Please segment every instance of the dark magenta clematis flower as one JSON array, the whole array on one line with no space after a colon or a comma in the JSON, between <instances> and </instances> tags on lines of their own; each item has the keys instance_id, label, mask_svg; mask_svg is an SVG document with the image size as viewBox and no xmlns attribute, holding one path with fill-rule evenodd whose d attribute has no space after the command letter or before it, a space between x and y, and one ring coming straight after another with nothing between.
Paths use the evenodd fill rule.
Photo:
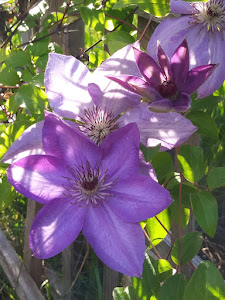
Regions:
<instances>
[{"instance_id":1,"label":"dark magenta clematis flower","mask_svg":"<svg viewBox=\"0 0 225 300\"><path fill-rule=\"evenodd\" d=\"M189 47L190 59L190 67L194 68L201 65L214 64L218 64L218 66L213 73L198 89L198 97L203 98L211 94L218 89L225 79L225 0L210 0L205 3L196 1L196 3L179 0L170 0L171 11L182 15L175 18L164 20L158 25L151 38L147 49L148 53L155 59L157 58L157 47L159 42L167 54L170 58L180 43L186 38Z\"/></svg>"},{"instance_id":2,"label":"dark magenta clematis flower","mask_svg":"<svg viewBox=\"0 0 225 300\"><path fill-rule=\"evenodd\" d=\"M216 65L214 64L199 66L189 71L189 52L187 43L185 39L178 47L173 54L170 60L160 45L158 47L158 65L154 59L146 53L135 48L134 49L135 59L138 67L143 78L130 75L110 76L106 77L118 83L123 87L140 95L149 103L149 108L154 111L165 112L172 111L183 112L187 111L190 107L191 100L190 97L205 81L215 69Z\"/></svg>"},{"instance_id":3,"label":"dark magenta clematis flower","mask_svg":"<svg viewBox=\"0 0 225 300\"><path fill-rule=\"evenodd\" d=\"M73 242L81 231L100 259L111 268L127 275L140 277L142 273L142 267L144 259L145 245L145 239L139 222L159 213L171 204L170 194L149 176L138 174L140 136L136 124L130 124L119 129L106 137L100 146L98 146L73 126L51 113L47 113L42 132L42 142L45 155L33 155L22 158L10 166L7 171L8 181L23 195L45 205L36 216L31 227L30 236L30 245L35 257L43 259L56 255Z\"/></svg>"}]
</instances>

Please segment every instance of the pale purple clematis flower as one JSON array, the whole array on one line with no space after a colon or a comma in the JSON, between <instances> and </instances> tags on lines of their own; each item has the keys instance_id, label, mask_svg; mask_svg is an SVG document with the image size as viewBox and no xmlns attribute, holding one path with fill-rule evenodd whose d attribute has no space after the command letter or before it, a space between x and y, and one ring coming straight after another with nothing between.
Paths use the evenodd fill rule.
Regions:
<instances>
[{"instance_id":1,"label":"pale purple clematis flower","mask_svg":"<svg viewBox=\"0 0 225 300\"><path fill-rule=\"evenodd\" d=\"M186 38L188 43L190 55L190 67L193 68L201 65L214 64L218 64L218 66L210 77L198 89L198 97L201 98L208 96L218 89L225 79L225 0L211 0L205 3L199 2L195 3L186 2L179 0L170 0L171 12L182 14L185 16L165 20L158 25L151 38L147 49L149 53L155 60L158 43L159 43L170 58L179 44Z\"/></svg>"},{"instance_id":2,"label":"pale purple clematis flower","mask_svg":"<svg viewBox=\"0 0 225 300\"><path fill-rule=\"evenodd\" d=\"M67 123L51 113L47 113L42 132L42 141L45 155L33 155L22 158L10 166L7 171L8 181L23 195L45 205L36 216L31 227L30 236L30 246L35 257L45 259L56 255L73 242L81 231L100 259L111 268L127 275L141 277L145 248L145 239L141 228L138 222L156 215L171 204L170 193L148 176L138 175L139 151L139 145L140 141L139 132L135 124L130 124L112 133L98 146L73 126Z\"/></svg>"},{"instance_id":3,"label":"pale purple clematis flower","mask_svg":"<svg viewBox=\"0 0 225 300\"><path fill-rule=\"evenodd\" d=\"M140 96L119 86L118 84L102 75L111 74L117 75L129 72L136 76L141 76L136 64L134 57L133 45L129 45L115 53L115 54L100 65L92 75L85 65L73 57L57 54L51 54L46 68L45 79L46 91L52 107L55 113L67 118L77 119L79 128L96 143L100 144L104 137L119 128L129 123L136 122L141 134L141 142L145 145L150 147L161 144L161 150L167 150L177 146L186 141L197 128L188 120L179 114L172 112L164 115L150 112L145 103L140 103ZM26 155L31 154L40 153L42 122L30 126L10 148L5 155L3 161L7 163L11 163ZM98 82L102 89L94 82Z\"/></svg>"},{"instance_id":4,"label":"pale purple clematis flower","mask_svg":"<svg viewBox=\"0 0 225 300\"><path fill-rule=\"evenodd\" d=\"M153 58L146 53L134 48L135 58L141 74L142 74L143 78L141 78L129 75L111 76L106 76L109 78L118 83L123 87L140 95L149 103L149 109L161 112L166 112L170 111L183 112L187 111L190 107L191 100L190 96L200 87L211 74L216 65L205 65L194 68L189 71L189 52L187 43L185 39L178 47L173 54L170 60L160 45L158 47L158 65Z\"/></svg>"}]
</instances>

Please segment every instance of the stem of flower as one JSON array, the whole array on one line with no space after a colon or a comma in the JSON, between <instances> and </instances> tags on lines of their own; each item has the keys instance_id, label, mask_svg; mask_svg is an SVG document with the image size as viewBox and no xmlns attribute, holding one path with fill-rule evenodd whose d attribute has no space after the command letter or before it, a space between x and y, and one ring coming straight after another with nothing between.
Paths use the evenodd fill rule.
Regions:
<instances>
[{"instance_id":1,"label":"stem of flower","mask_svg":"<svg viewBox=\"0 0 225 300\"><path fill-rule=\"evenodd\" d=\"M149 26L152 21L153 17L153 15L152 15L149 20L145 28L140 37L138 41L140 42L138 43L140 43L143 37L144 37L147 30Z\"/></svg>"},{"instance_id":2,"label":"stem of flower","mask_svg":"<svg viewBox=\"0 0 225 300\"><path fill-rule=\"evenodd\" d=\"M181 272L181 239L182 235L181 228L181 220L182 222L181 213L181 207L182 191L182 187L183 177L181 171L180 174L180 181L179 198L179 253L178 270L178 274L182 273Z\"/></svg>"},{"instance_id":3,"label":"stem of flower","mask_svg":"<svg viewBox=\"0 0 225 300\"><path fill-rule=\"evenodd\" d=\"M143 231L147 239L152 247L152 248L156 255L159 259L162 259L161 255L159 253L155 247L154 246L149 236L143 227Z\"/></svg>"}]
</instances>

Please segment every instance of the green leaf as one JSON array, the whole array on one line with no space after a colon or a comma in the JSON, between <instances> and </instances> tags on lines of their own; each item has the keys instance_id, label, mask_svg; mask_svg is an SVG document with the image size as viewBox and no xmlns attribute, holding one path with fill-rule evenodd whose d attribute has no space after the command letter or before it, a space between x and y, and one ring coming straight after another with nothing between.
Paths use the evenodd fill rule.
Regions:
<instances>
[{"instance_id":1,"label":"green leaf","mask_svg":"<svg viewBox=\"0 0 225 300\"><path fill-rule=\"evenodd\" d=\"M10 67L5 67L0 73L0 84L7 85L12 86L10 85L15 85L19 83L20 83L20 79L18 75L16 70L14 68Z\"/></svg>"},{"instance_id":2,"label":"green leaf","mask_svg":"<svg viewBox=\"0 0 225 300\"><path fill-rule=\"evenodd\" d=\"M178 156L178 160L179 166L184 176L188 181L193 182L197 182L204 176L205 168L203 160L203 152L201 148L197 146L185 145L180 148L180 150Z\"/></svg>"},{"instance_id":3,"label":"green leaf","mask_svg":"<svg viewBox=\"0 0 225 300\"><path fill-rule=\"evenodd\" d=\"M198 191L196 187L193 187L193 185L187 182L183 182L182 185L182 193L181 195L182 199L182 203L183 207L187 208L191 208L190 197L192 194L196 194ZM179 184L174 185L170 190L171 197L176 201L179 202L180 182Z\"/></svg>"},{"instance_id":4,"label":"green leaf","mask_svg":"<svg viewBox=\"0 0 225 300\"><path fill-rule=\"evenodd\" d=\"M165 237L167 234L166 230L162 227L155 217L151 217L153 218L149 218L146 223L146 228L148 232L150 238L153 245L155 246L161 242ZM169 209L165 209L159 214L157 216L160 221L165 227L169 232L171 225L171 218Z\"/></svg>"},{"instance_id":5,"label":"green leaf","mask_svg":"<svg viewBox=\"0 0 225 300\"><path fill-rule=\"evenodd\" d=\"M145 256L145 261L144 259L142 278L140 278L132 277L133 286L135 291L136 291L138 297L143 300L149 300L149 299L153 294L157 297L159 289L160 289L160 283L157 277L157 273L151 261L151 259L146 253Z\"/></svg>"},{"instance_id":6,"label":"green leaf","mask_svg":"<svg viewBox=\"0 0 225 300\"><path fill-rule=\"evenodd\" d=\"M104 41L107 45L109 41L116 41L121 42L126 44L130 44L135 42L135 39L128 33L124 31L116 31L112 32L106 35Z\"/></svg>"},{"instance_id":7,"label":"green leaf","mask_svg":"<svg viewBox=\"0 0 225 300\"><path fill-rule=\"evenodd\" d=\"M160 16L165 16L170 13L170 8L169 1L167 0L120 0L114 5L113 9L118 9L132 5L138 6L145 11L155 16L162 17Z\"/></svg>"},{"instance_id":8,"label":"green leaf","mask_svg":"<svg viewBox=\"0 0 225 300\"><path fill-rule=\"evenodd\" d=\"M215 96L211 95L207 97L200 99L195 100L197 96L197 94L193 96L191 96L192 100L191 107L192 105L192 110L211 110L218 105L218 104L221 100L221 97L217 96L217 95Z\"/></svg>"},{"instance_id":9,"label":"green leaf","mask_svg":"<svg viewBox=\"0 0 225 300\"><path fill-rule=\"evenodd\" d=\"M218 207L216 199L212 196L212 194L206 191L201 191L200 193L191 195L192 208L193 208L194 215L198 223L205 233L207 233L212 238L215 234L217 226L218 214Z\"/></svg>"},{"instance_id":10,"label":"green leaf","mask_svg":"<svg viewBox=\"0 0 225 300\"><path fill-rule=\"evenodd\" d=\"M161 282L165 281L168 277L172 276L172 273L173 269L170 264L166 259L160 259L158 260L152 261L153 264L155 268L159 282Z\"/></svg>"},{"instance_id":11,"label":"green leaf","mask_svg":"<svg viewBox=\"0 0 225 300\"><path fill-rule=\"evenodd\" d=\"M185 117L188 118L196 127L197 125L198 129L197 133L207 136L214 139L218 139L218 128L214 120L212 119L210 115L209 116L206 112L200 111L192 111Z\"/></svg>"},{"instance_id":12,"label":"green leaf","mask_svg":"<svg viewBox=\"0 0 225 300\"><path fill-rule=\"evenodd\" d=\"M0 137L0 159L2 158L5 153L12 144L23 132L23 131L31 125L31 123L27 121L17 121L13 124L9 125L8 126L5 131L5 132L2 133Z\"/></svg>"},{"instance_id":13,"label":"green leaf","mask_svg":"<svg viewBox=\"0 0 225 300\"><path fill-rule=\"evenodd\" d=\"M45 92L41 89L35 86L30 84L31 85L23 85L18 91L15 96L15 100L20 104L25 103L26 107L30 112L33 115L40 113L43 113L44 109L47 104L47 97Z\"/></svg>"},{"instance_id":14,"label":"green leaf","mask_svg":"<svg viewBox=\"0 0 225 300\"><path fill-rule=\"evenodd\" d=\"M95 31L103 34L104 33L105 25L105 13L100 10L90 9L86 7L82 7L80 8L81 16L83 20L87 26L92 28L96 30Z\"/></svg>"},{"instance_id":15,"label":"green leaf","mask_svg":"<svg viewBox=\"0 0 225 300\"><path fill-rule=\"evenodd\" d=\"M43 54L45 55L39 56L39 57L35 63L36 66L40 69L44 70L46 67L48 59L48 54Z\"/></svg>"},{"instance_id":16,"label":"green leaf","mask_svg":"<svg viewBox=\"0 0 225 300\"><path fill-rule=\"evenodd\" d=\"M186 234L181 238L181 265L183 265L190 261L197 254L201 248L202 243L203 239L202 234L198 232L190 232ZM179 257L179 240L176 240L171 253L172 261L173 259L174 263L178 265Z\"/></svg>"},{"instance_id":17,"label":"green leaf","mask_svg":"<svg viewBox=\"0 0 225 300\"><path fill-rule=\"evenodd\" d=\"M30 64L28 65L27 65L25 69L22 71L22 75L21 77L24 82L30 82L35 75L36 73L36 71L33 65L34 64Z\"/></svg>"},{"instance_id":18,"label":"green leaf","mask_svg":"<svg viewBox=\"0 0 225 300\"><path fill-rule=\"evenodd\" d=\"M157 177L160 182L171 172L173 172L174 167L173 166L173 161L170 154L166 152L158 152L153 158L151 163L152 163L153 168L154 168L157 175Z\"/></svg>"},{"instance_id":19,"label":"green leaf","mask_svg":"<svg viewBox=\"0 0 225 300\"><path fill-rule=\"evenodd\" d=\"M185 286L185 282L184 275L182 274L175 274L166 280L166 282L165 282L160 290L159 296L158 300L183 300ZM192 300L192 298L188 299L191 300Z\"/></svg>"},{"instance_id":20,"label":"green leaf","mask_svg":"<svg viewBox=\"0 0 225 300\"><path fill-rule=\"evenodd\" d=\"M45 54L49 53L49 51L48 46L50 41L50 37L45 35L49 34L47 30L43 30L42 32L38 34L32 44L27 47L27 52L34 56L41 56Z\"/></svg>"},{"instance_id":21,"label":"green leaf","mask_svg":"<svg viewBox=\"0 0 225 300\"><path fill-rule=\"evenodd\" d=\"M221 274L216 267L211 262L207 261L202 261L190 279L186 287L184 295L184 300L225 300L225 284Z\"/></svg>"},{"instance_id":22,"label":"green leaf","mask_svg":"<svg viewBox=\"0 0 225 300\"><path fill-rule=\"evenodd\" d=\"M185 228L189 222L190 214L190 209L185 207L183 203L181 205L181 228L184 229L186 229ZM178 225L179 223L179 202L180 201L176 200L174 201L173 201L169 208L171 212L171 217Z\"/></svg>"},{"instance_id":23,"label":"green leaf","mask_svg":"<svg viewBox=\"0 0 225 300\"><path fill-rule=\"evenodd\" d=\"M2 179L2 182L0 184L0 211L4 210L15 198L16 194L16 192L15 190L8 181L6 176L5 175Z\"/></svg>"},{"instance_id":24,"label":"green leaf","mask_svg":"<svg viewBox=\"0 0 225 300\"><path fill-rule=\"evenodd\" d=\"M161 146L160 144L154 147L147 147L142 144L141 143L140 148L144 156L146 162L149 162L158 152Z\"/></svg>"},{"instance_id":25,"label":"green leaf","mask_svg":"<svg viewBox=\"0 0 225 300\"><path fill-rule=\"evenodd\" d=\"M116 300L135 300L137 299L136 294L134 290L133 286L129 286L125 288L121 287L116 287L113 291L113 299Z\"/></svg>"},{"instance_id":26,"label":"green leaf","mask_svg":"<svg viewBox=\"0 0 225 300\"><path fill-rule=\"evenodd\" d=\"M10 55L10 56L5 62L6 66L9 67L14 67L23 66L27 65L31 63L31 57L29 53L24 51L19 51L14 54L15 55Z\"/></svg>"},{"instance_id":27,"label":"green leaf","mask_svg":"<svg viewBox=\"0 0 225 300\"><path fill-rule=\"evenodd\" d=\"M33 77L32 82L33 85L41 87L44 87L44 72L43 72L41 73L40 73L37 75Z\"/></svg>"},{"instance_id":28,"label":"green leaf","mask_svg":"<svg viewBox=\"0 0 225 300\"><path fill-rule=\"evenodd\" d=\"M207 181L209 189L212 190L219 187L225 186L225 167L219 167L214 169L208 174L207 179Z\"/></svg>"}]
</instances>

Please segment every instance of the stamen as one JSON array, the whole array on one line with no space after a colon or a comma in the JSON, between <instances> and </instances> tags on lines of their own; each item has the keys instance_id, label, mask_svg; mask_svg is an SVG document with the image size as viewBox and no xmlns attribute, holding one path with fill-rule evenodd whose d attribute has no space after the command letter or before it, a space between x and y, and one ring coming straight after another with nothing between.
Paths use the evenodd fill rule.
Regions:
<instances>
[{"instance_id":1,"label":"stamen","mask_svg":"<svg viewBox=\"0 0 225 300\"><path fill-rule=\"evenodd\" d=\"M84 110L84 116L80 118L82 122L83 123L79 124L79 129L83 132L94 142L98 145L100 144L107 135L119 128L119 123L115 117L114 119L114 114L112 113L106 113L108 112L102 110L96 106L94 106L92 110Z\"/></svg>"},{"instance_id":2,"label":"stamen","mask_svg":"<svg viewBox=\"0 0 225 300\"><path fill-rule=\"evenodd\" d=\"M81 206L88 206L90 202L94 206L92 207L97 207L98 203L102 201L107 201L109 197L115 196L109 190L116 184L118 179L114 180L110 182L107 182L109 177L107 173L108 169L104 171L102 165L97 162L93 168L87 160L85 168L82 162L80 166L74 165L74 168L68 166L67 168L72 178L65 176L61 176L67 180L67 184L63 184L64 189L69 192L63 194L68 197L74 200L74 202L71 201L72 204L78 204Z\"/></svg>"},{"instance_id":3,"label":"stamen","mask_svg":"<svg viewBox=\"0 0 225 300\"><path fill-rule=\"evenodd\" d=\"M188 23L192 26L197 24L201 24L201 27L200 32L204 27L211 38L215 33L220 33L220 32L225 30L225 7L223 3L223 0L212 0L205 3L196 3L192 4L192 7L196 10L191 12L193 21ZM197 9L197 14L196 12Z\"/></svg>"}]
</instances>

